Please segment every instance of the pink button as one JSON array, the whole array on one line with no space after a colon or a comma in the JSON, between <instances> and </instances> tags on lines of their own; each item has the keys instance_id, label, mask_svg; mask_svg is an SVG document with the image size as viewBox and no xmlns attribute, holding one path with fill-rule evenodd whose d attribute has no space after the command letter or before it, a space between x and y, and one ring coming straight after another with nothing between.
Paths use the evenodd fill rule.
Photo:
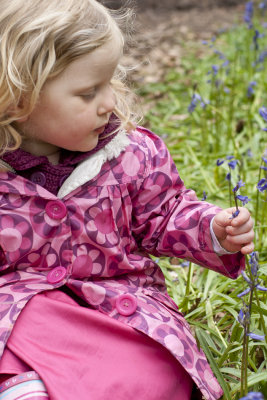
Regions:
<instances>
[{"instance_id":1,"label":"pink button","mask_svg":"<svg viewBox=\"0 0 267 400\"><path fill-rule=\"evenodd\" d=\"M56 220L61 219L65 217L67 213L67 210L65 204L62 202L57 200L53 200L48 202L45 208L45 210L49 217Z\"/></svg>"},{"instance_id":2,"label":"pink button","mask_svg":"<svg viewBox=\"0 0 267 400\"><path fill-rule=\"evenodd\" d=\"M66 269L62 266L57 266L59 267L56 267L48 273L47 278L48 283L49 283L53 284L58 283L64 279L67 273Z\"/></svg>"},{"instance_id":3,"label":"pink button","mask_svg":"<svg viewBox=\"0 0 267 400\"><path fill-rule=\"evenodd\" d=\"M136 311L137 307L137 302L136 297L130 294L125 294L118 296L116 299L116 303L115 303L117 311L122 315L125 316L129 316L133 314Z\"/></svg>"}]
</instances>

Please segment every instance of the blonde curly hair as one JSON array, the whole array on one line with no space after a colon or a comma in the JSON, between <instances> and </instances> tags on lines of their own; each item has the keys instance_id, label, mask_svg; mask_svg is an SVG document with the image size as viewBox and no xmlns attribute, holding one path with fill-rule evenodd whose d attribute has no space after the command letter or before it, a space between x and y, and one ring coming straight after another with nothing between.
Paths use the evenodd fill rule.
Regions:
<instances>
[{"instance_id":1,"label":"blonde curly hair","mask_svg":"<svg viewBox=\"0 0 267 400\"><path fill-rule=\"evenodd\" d=\"M95 0L0 0L0 154L18 148L21 144L22 138L16 127L16 122L30 114L37 103L41 89L47 80L55 77L63 71L70 63L78 58L95 50L112 38L114 34L118 35L124 44L124 37L122 31L122 25L126 23L130 15L130 10L122 12L110 10ZM134 114L131 110L131 100L130 91L124 83L125 72L120 64L112 82L117 101L115 112L120 122L120 128L128 129L133 128Z\"/></svg>"}]
</instances>

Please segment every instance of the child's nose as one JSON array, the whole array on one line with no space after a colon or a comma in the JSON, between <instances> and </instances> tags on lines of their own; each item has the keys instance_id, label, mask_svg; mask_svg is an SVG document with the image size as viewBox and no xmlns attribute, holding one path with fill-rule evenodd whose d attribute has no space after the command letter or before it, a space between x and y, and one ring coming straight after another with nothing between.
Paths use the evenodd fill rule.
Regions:
<instances>
[{"instance_id":1,"label":"child's nose","mask_svg":"<svg viewBox=\"0 0 267 400\"><path fill-rule=\"evenodd\" d=\"M110 113L114 110L116 104L116 100L115 95L113 90L109 87L102 93L102 98L98 108L98 111L99 115Z\"/></svg>"}]
</instances>

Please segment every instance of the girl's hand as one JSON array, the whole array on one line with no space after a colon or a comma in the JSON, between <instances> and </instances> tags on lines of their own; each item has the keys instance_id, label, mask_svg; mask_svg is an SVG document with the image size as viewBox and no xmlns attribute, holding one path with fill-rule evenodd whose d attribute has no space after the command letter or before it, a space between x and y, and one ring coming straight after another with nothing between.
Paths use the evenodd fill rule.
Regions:
<instances>
[{"instance_id":1,"label":"girl's hand","mask_svg":"<svg viewBox=\"0 0 267 400\"><path fill-rule=\"evenodd\" d=\"M230 252L235 252L240 251L244 254L248 254L252 252L254 248L253 239L254 239L253 222L249 212L245 207L239 207L239 213L237 217L233 218L232 219L232 215L236 210L235 206L221 211L214 217L212 227L217 239L221 245L224 249Z\"/></svg>"}]
</instances>

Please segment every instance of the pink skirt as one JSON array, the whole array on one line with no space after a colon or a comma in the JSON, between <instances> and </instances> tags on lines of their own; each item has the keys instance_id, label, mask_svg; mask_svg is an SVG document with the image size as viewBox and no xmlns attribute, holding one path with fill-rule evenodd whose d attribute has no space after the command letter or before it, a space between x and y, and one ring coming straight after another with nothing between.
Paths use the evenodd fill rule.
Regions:
<instances>
[{"instance_id":1,"label":"pink skirt","mask_svg":"<svg viewBox=\"0 0 267 400\"><path fill-rule=\"evenodd\" d=\"M104 400L109 399L126 400L189 400L192 392L193 382L190 376L168 350L158 343L145 335L95 310L78 305L75 301L63 292L57 290L37 295L31 299L19 317L8 341L6 349L0 362L0 374L19 374L26 371L32 370L36 371L44 383L51 400L71 400L75 399L84 400Z\"/></svg>"}]
</instances>

